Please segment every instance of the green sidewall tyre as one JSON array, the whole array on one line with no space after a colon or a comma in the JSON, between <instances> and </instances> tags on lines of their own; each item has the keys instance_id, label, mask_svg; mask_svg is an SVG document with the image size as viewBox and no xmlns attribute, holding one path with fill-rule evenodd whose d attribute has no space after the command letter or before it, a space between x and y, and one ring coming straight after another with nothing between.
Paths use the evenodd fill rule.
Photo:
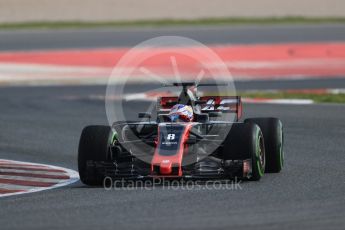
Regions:
<instances>
[{"instance_id":1,"label":"green sidewall tyre","mask_svg":"<svg viewBox=\"0 0 345 230\"><path fill-rule=\"evenodd\" d=\"M284 165L284 149L283 151L284 140L283 125L281 121L276 118L251 118L245 120L245 123L254 123L258 125L262 131L264 138L265 142L266 158L266 165L265 172L270 173L277 173L281 171Z\"/></svg>"},{"instance_id":2,"label":"green sidewall tyre","mask_svg":"<svg viewBox=\"0 0 345 230\"><path fill-rule=\"evenodd\" d=\"M251 155L252 161L252 177L249 179L255 181L259 181L264 174L265 170L265 160L266 162L265 156L264 139L263 135L260 129L257 125L253 126L255 127L252 133L253 133L252 150L252 157ZM262 152L263 161L260 160L260 153Z\"/></svg>"},{"instance_id":3,"label":"green sidewall tyre","mask_svg":"<svg viewBox=\"0 0 345 230\"><path fill-rule=\"evenodd\" d=\"M264 172L265 165L261 163L259 155L261 149L263 152L264 160L265 158L265 153L263 135L260 129L256 124L252 123L234 123L227 137L224 142L222 154L224 160L243 160L252 159L252 175L250 180L259 180L263 176ZM260 146L260 140L262 141ZM265 163L265 159L264 161L262 162Z\"/></svg>"}]
</instances>

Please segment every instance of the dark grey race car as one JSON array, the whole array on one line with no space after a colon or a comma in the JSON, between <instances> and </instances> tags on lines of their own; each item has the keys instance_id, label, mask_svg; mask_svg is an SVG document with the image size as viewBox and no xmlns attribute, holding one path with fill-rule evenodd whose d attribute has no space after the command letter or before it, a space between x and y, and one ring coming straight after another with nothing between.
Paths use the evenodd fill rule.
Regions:
<instances>
[{"instance_id":1,"label":"dark grey race car","mask_svg":"<svg viewBox=\"0 0 345 230\"><path fill-rule=\"evenodd\" d=\"M276 118L249 118L241 122L242 110L241 98L237 96L207 96L197 97L197 86L207 86L211 84L198 84L186 82L187 83L173 83L173 86L182 87L182 93L177 97L162 97L157 100L157 117L156 121L151 121L151 114L139 113L139 117L147 121L130 122L126 121L115 122L112 126L88 126L83 129L80 139L78 158L78 167L81 181L88 185L101 185L106 177L126 179L131 180L157 178L180 178L231 179L236 177L241 179L258 180L266 173L277 173L282 170L284 158L283 149L283 129L282 122ZM186 104L192 106L195 115L193 122L171 122L167 114L171 107L176 104Z\"/></svg>"}]
</instances>

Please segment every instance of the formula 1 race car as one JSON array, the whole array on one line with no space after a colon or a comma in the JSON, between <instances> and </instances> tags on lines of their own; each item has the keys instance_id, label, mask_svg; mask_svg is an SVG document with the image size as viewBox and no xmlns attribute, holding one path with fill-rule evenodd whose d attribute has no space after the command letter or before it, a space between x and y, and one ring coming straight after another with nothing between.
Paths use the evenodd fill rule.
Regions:
<instances>
[{"instance_id":1,"label":"formula 1 race car","mask_svg":"<svg viewBox=\"0 0 345 230\"><path fill-rule=\"evenodd\" d=\"M258 181L265 173L277 173L282 170L284 158L283 149L283 129L282 122L276 118L250 118L240 122L242 114L242 104L240 96L198 96L196 87L212 85L213 84L196 84L192 82L174 83L171 86L182 87L182 91L179 96L163 97L158 98L157 105L157 118L152 122L150 113L138 113L139 118L143 121L117 121L111 126L88 126L83 129L80 139L78 154L78 167L81 181L88 185L102 185L104 178L108 177L119 179L131 180L157 178L214 179L227 179L238 178ZM189 105L193 110L194 114L193 122L172 122L167 115L171 107L177 104ZM223 115L232 115L230 120L225 120Z\"/></svg>"}]
</instances>

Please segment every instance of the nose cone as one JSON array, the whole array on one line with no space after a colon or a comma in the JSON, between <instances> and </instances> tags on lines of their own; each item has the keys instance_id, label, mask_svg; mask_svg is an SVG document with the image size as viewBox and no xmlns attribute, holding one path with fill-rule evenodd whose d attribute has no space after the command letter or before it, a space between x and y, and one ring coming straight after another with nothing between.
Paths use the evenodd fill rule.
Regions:
<instances>
[{"instance_id":1,"label":"nose cone","mask_svg":"<svg viewBox=\"0 0 345 230\"><path fill-rule=\"evenodd\" d=\"M160 174L165 175L170 175L172 172L172 162L169 160L162 160L162 162L160 164Z\"/></svg>"}]
</instances>

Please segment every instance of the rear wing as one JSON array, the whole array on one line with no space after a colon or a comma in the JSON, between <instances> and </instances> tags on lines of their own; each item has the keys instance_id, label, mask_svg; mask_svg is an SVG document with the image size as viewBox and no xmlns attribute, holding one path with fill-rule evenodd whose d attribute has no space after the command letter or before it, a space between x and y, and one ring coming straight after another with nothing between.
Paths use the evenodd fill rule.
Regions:
<instances>
[{"instance_id":1,"label":"rear wing","mask_svg":"<svg viewBox=\"0 0 345 230\"><path fill-rule=\"evenodd\" d=\"M242 116L242 102L240 96L204 96L200 97L196 104L200 106L201 113L217 112L230 113L235 113L238 121ZM171 107L178 103L178 97L158 97L157 110L158 114L166 114L170 111Z\"/></svg>"}]
</instances>

